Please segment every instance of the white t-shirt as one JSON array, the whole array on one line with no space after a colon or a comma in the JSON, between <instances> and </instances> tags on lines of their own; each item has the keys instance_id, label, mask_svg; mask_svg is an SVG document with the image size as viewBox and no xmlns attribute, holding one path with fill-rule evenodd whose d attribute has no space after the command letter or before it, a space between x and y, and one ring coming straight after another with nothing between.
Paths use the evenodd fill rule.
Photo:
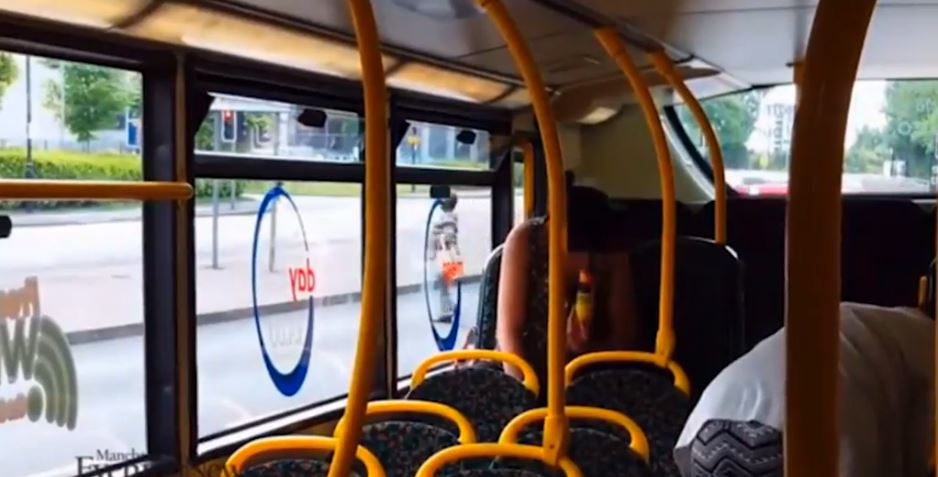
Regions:
<instances>
[{"instance_id":1,"label":"white t-shirt","mask_svg":"<svg viewBox=\"0 0 938 477\"><path fill-rule=\"evenodd\" d=\"M906 308L888 308L844 302L841 306L840 338L841 344L840 364L840 475L846 477L927 476L934 442L934 385L935 335L934 322L917 310ZM689 418L675 448L674 456L683 476L691 476L690 446L701 427L709 420L755 421L784 431L785 336L783 328L724 369L707 388Z\"/></svg>"}]
</instances>

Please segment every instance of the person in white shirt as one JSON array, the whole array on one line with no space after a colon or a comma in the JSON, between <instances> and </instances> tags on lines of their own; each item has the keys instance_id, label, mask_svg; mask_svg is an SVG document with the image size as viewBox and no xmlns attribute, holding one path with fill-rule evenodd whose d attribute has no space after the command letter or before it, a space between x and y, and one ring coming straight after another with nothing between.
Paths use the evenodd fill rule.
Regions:
<instances>
[{"instance_id":1,"label":"person in white shirt","mask_svg":"<svg viewBox=\"0 0 938 477\"><path fill-rule=\"evenodd\" d=\"M919 310L908 308L888 308L844 302L840 308L840 475L844 477L925 476L929 473L934 441L934 397L935 323ZM674 457L683 477L730 476L782 476L782 436L785 418L785 332L783 328L724 369L706 389L688 419L674 450Z\"/></svg>"}]
</instances>

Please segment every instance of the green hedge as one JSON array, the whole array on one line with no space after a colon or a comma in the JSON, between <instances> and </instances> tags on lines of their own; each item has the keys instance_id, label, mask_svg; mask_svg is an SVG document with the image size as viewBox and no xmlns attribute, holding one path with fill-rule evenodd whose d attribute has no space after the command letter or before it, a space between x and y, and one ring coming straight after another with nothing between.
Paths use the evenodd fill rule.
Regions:
<instances>
[{"instance_id":1,"label":"green hedge","mask_svg":"<svg viewBox=\"0 0 938 477\"><path fill-rule=\"evenodd\" d=\"M37 178L50 180L119 181L139 181L142 177L142 160L140 156L112 154L87 154L59 151L53 152L35 151L33 156ZM26 172L26 157L25 150L19 149L0 150L0 178L13 179L24 179ZM32 206L45 209L88 206L97 203L92 201L31 201ZM196 197L209 199L212 195L212 180L196 180ZM225 198L230 196L231 180L220 180L220 197ZM24 207L24 202L0 202L0 208L6 209ZM235 190L236 196L240 196L244 190L244 181L236 181Z\"/></svg>"}]
</instances>

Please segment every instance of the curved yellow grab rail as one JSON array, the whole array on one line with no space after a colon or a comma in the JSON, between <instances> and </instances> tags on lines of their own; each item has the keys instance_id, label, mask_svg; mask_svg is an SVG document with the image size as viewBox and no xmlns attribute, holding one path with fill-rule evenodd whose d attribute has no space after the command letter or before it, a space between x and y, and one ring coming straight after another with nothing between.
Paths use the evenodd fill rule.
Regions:
<instances>
[{"instance_id":1,"label":"curved yellow grab rail","mask_svg":"<svg viewBox=\"0 0 938 477\"><path fill-rule=\"evenodd\" d=\"M35 180L14 180L2 179L0 183L0 199L9 200L123 200L146 201L173 200L187 200L193 196L193 189L190 184L183 182L145 182L123 181L82 182Z\"/></svg>"},{"instance_id":2,"label":"curved yellow grab rail","mask_svg":"<svg viewBox=\"0 0 938 477\"><path fill-rule=\"evenodd\" d=\"M414 370L411 380L411 387L416 389L425 379L427 374L432 367L442 363L465 360L483 360L496 361L510 364L522 370L524 386L536 396L540 395L540 385L537 375L532 366L523 359L515 354L492 350L472 349L473 350L456 350L437 354L425 360Z\"/></svg>"},{"instance_id":3,"label":"curved yellow grab rail","mask_svg":"<svg viewBox=\"0 0 938 477\"><path fill-rule=\"evenodd\" d=\"M534 217L535 205L535 197L534 193L535 183L535 169L534 165L535 159L535 154L534 147L530 140L525 138L521 140L521 144L523 155L523 189L524 219L528 220Z\"/></svg>"},{"instance_id":4,"label":"curved yellow grab rail","mask_svg":"<svg viewBox=\"0 0 938 477\"><path fill-rule=\"evenodd\" d=\"M568 477L582 477L582 473L576 465L567 457L560 457L555 465L548 457L545 450L541 447L517 445L495 444L474 444L448 448L435 454L422 465L416 473L416 477L434 477L439 470L448 465L464 460L486 458L509 458L539 461L549 466L558 468Z\"/></svg>"},{"instance_id":5,"label":"curved yellow grab rail","mask_svg":"<svg viewBox=\"0 0 938 477\"><path fill-rule=\"evenodd\" d=\"M387 208L385 204L389 196L390 166L388 159L388 134L387 93L377 28L373 11L369 0L347 0L358 44L364 91L365 131L365 185L367 200L365 204L365 257L360 324L355 361L344 418L347 430L341 435L329 472L329 477L344 477L348 475L354 451L360 439L362 423L373 380L376 357L375 339L382 324L388 262L388 248L386 244L389 233Z\"/></svg>"},{"instance_id":6,"label":"curved yellow grab rail","mask_svg":"<svg viewBox=\"0 0 938 477\"><path fill-rule=\"evenodd\" d=\"M567 255L567 230L566 189L562 153L555 120L548 97L546 87L525 41L501 0L476 0L477 4L484 9L495 25L506 44L530 94L545 153L548 185L548 285L547 404L550 413L545 420L544 447L551 462L556 462L566 451L567 425L563 411L565 403L563 379L563 367L566 360L566 317L564 312L565 270Z\"/></svg>"},{"instance_id":7,"label":"curved yellow grab rail","mask_svg":"<svg viewBox=\"0 0 938 477\"><path fill-rule=\"evenodd\" d=\"M786 369L785 433L785 474L803 477L838 476L839 445L838 414L839 308L841 296L841 185L843 169L844 143L851 97L864 41L876 0L819 0L804 61L803 80L793 128L787 217Z\"/></svg>"},{"instance_id":8,"label":"curved yellow grab rail","mask_svg":"<svg viewBox=\"0 0 938 477\"><path fill-rule=\"evenodd\" d=\"M586 354L573 359L566 367L565 374L565 382L569 386L579 371L593 365L605 363L628 363L651 364L671 372L674 378L674 386L689 397L691 388L689 378L679 364L673 361L662 361L661 355L654 353L631 351L606 351Z\"/></svg>"},{"instance_id":9,"label":"curved yellow grab rail","mask_svg":"<svg viewBox=\"0 0 938 477\"><path fill-rule=\"evenodd\" d=\"M625 429L631 437L630 448L646 462L650 462L650 449L646 434L633 420L621 413L614 411L600 408L577 406L568 406L564 409L569 420L591 420L607 422ZM515 444L521 431L526 427L545 418L548 412L544 407L527 411L517 416L508 423L503 430L499 440L500 444Z\"/></svg>"},{"instance_id":10,"label":"curved yellow grab rail","mask_svg":"<svg viewBox=\"0 0 938 477\"><path fill-rule=\"evenodd\" d=\"M258 459L265 460L269 458L296 458L303 453L330 452L337 449L338 439L319 436L283 436L258 439L242 446L227 459L225 469L233 475L239 475L251 465L259 464ZM372 453L362 446L358 446L355 450L355 457L363 463L369 477L384 477L385 473L379 461Z\"/></svg>"},{"instance_id":11,"label":"curved yellow grab rail","mask_svg":"<svg viewBox=\"0 0 938 477\"><path fill-rule=\"evenodd\" d=\"M470 421L457 410L449 406L435 402L408 400L388 400L368 403L365 413L366 417L385 416L406 413L414 414L431 415L444 419L456 425L459 431L459 440L461 444L471 444L476 442L476 434ZM338 423L334 435L342 435L347 421L343 417Z\"/></svg>"},{"instance_id":12,"label":"curved yellow grab rail","mask_svg":"<svg viewBox=\"0 0 938 477\"><path fill-rule=\"evenodd\" d=\"M663 217L662 222L661 280L659 298L659 326L656 342L656 352L664 357L665 361L669 361L673 354L675 343L675 337L673 329L673 305L676 226L676 197L670 152L657 110L646 81L633 62L617 32L611 28L596 29L594 34L607 53L616 63L628 80L632 90L642 109L645 121L651 133L656 154L661 184Z\"/></svg>"},{"instance_id":13,"label":"curved yellow grab rail","mask_svg":"<svg viewBox=\"0 0 938 477\"><path fill-rule=\"evenodd\" d=\"M714 197L715 208L714 215L714 240L717 244L725 245L727 240L726 193L725 170L721 146L712 125L700 103L687 86L684 80L676 70L672 61L664 51L657 51L649 54L649 58L656 69L678 93L694 117L703 136L708 150L713 173Z\"/></svg>"}]
</instances>

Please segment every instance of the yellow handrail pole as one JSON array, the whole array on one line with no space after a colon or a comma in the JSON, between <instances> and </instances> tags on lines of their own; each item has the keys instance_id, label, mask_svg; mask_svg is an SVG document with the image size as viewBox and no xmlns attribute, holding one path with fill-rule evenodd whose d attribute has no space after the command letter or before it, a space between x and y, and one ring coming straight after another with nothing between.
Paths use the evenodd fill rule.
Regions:
<instances>
[{"instance_id":1,"label":"yellow handrail pole","mask_svg":"<svg viewBox=\"0 0 938 477\"><path fill-rule=\"evenodd\" d=\"M386 200L389 196L390 167L388 163L388 127L386 86L375 17L369 0L347 0L354 27L360 55L364 93L365 125L365 184L367 200L365 204L365 258L360 325L355 362L344 419L345 431L340 435L328 477L344 477L348 475L360 437L362 424L374 374L376 351L374 343L379 329L385 295L388 254L386 243L389 234Z\"/></svg>"},{"instance_id":2,"label":"yellow handrail pole","mask_svg":"<svg viewBox=\"0 0 938 477\"><path fill-rule=\"evenodd\" d=\"M844 140L851 97L864 40L876 0L821 0L818 4L807 49L800 104L797 108L793 132L787 219L786 370L785 475L801 477L829 477L838 475L838 388L841 210L841 188Z\"/></svg>"},{"instance_id":3,"label":"yellow handrail pole","mask_svg":"<svg viewBox=\"0 0 938 477\"><path fill-rule=\"evenodd\" d=\"M633 62L618 33L613 28L599 28L593 32L607 53L616 63L629 82L632 90L642 109L645 121L651 133L657 159L661 184L663 217L662 228L661 277L659 299L659 325L656 342L656 352L664 364L672 358L675 342L675 337L673 329L673 304L676 225L676 200L673 171L668 144L659 117L657 109L646 81Z\"/></svg>"},{"instance_id":4,"label":"yellow handrail pole","mask_svg":"<svg viewBox=\"0 0 938 477\"><path fill-rule=\"evenodd\" d=\"M566 318L564 314L564 300L565 266L567 255L567 225L566 190L561 149L555 120L544 84L527 44L503 4L500 0L477 0L478 5L484 9L499 31L506 43L530 94L545 153L549 194L548 213L550 218L548 222L548 284L548 371L547 396L548 416L545 420L544 439L544 448L549 462L554 464L565 454L568 434L567 420L564 414L565 400L563 376L566 354Z\"/></svg>"},{"instance_id":5,"label":"yellow handrail pole","mask_svg":"<svg viewBox=\"0 0 938 477\"><path fill-rule=\"evenodd\" d=\"M0 183L0 198L7 200L108 200L148 201L187 200L193 196L192 186L186 182L128 181L108 181L94 182L31 180L10 180L2 179Z\"/></svg>"},{"instance_id":6,"label":"yellow handrail pole","mask_svg":"<svg viewBox=\"0 0 938 477\"><path fill-rule=\"evenodd\" d=\"M523 155L523 189L524 219L528 220L534 217L535 205L535 197L534 193L535 181L534 154L535 156L534 146L530 140L523 138L521 144Z\"/></svg>"},{"instance_id":7,"label":"yellow handrail pole","mask_svg":"<svg viewBox=\"0 0 938 477\"><path fill-rule=\"evenodd\" d=\"M672 60L662 51L657 51L649 54L650 60L657 70L678 93L694 117L703 135L710 158L712 167L715 197L714 226L714 241L720 245L725 245L727 240L726 193L725 169L721 147L713 127L700 103L686 85L684 80L675 69Z\"/></svg>"}]
</instances>

